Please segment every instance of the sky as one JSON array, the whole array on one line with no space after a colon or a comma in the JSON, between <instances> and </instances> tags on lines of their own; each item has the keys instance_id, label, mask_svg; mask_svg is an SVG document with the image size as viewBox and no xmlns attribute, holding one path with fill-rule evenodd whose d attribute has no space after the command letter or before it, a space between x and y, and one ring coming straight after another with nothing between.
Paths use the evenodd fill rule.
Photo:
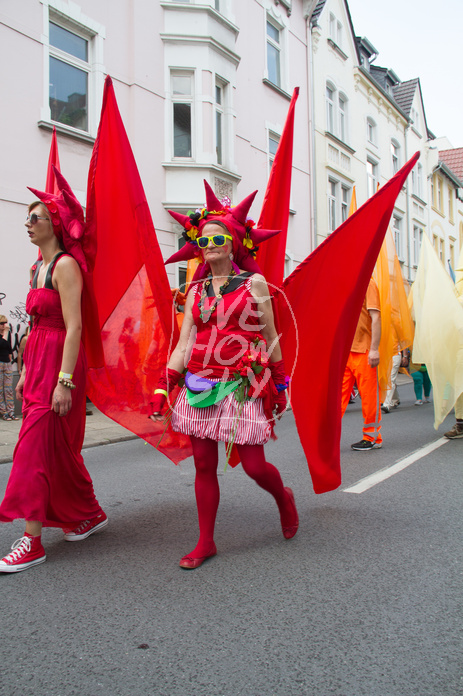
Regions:
<instances>
[{"instance_id":1,"label":"sky","mask_svg":"<svg viewBox=\"0 0 463 696\"><path fill-rule=\"evenodd\" d=\"M447 137L453 147L463 147L463 93L461 77L463 64L463 0L409 0L347 0L356 36L367 37L379 53L374 62L376 66L391 68L402 81L419 77L428 127L436 137Z\"/></svg>"}]
</instances>

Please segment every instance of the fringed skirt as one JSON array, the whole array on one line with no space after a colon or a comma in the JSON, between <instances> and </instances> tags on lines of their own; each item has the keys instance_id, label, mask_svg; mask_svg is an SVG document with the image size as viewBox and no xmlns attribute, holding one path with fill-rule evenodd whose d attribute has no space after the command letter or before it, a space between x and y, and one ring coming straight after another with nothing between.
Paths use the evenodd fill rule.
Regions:
<instances>
[{"instance_id":1,"label":"fringed skirt","mask_svg":"<svg viewBox=\"0 0 463 696\"><path fill-rule=\"evenodd\" d=\"M207 438L217 441L229 442L231 440L237 444L261 445L267 443L272 431L271 425L265 416L262 399L250 400L239 403L232 392L220 402L208 407L200 408L192 406L187 401L187 391L184 386L180 391L177 399L174 405L171 423L174 431L201 438Z\"/></svg>"}]
</instances>

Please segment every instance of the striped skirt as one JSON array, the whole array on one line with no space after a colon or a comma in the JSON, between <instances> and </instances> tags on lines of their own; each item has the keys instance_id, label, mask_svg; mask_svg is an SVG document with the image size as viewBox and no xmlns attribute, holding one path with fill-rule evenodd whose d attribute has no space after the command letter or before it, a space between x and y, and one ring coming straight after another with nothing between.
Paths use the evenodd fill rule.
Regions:
<instances>
[{"instance_id":1,"label":"striped skirt","mask_svg":"<svg viewBox=\"0 0 463 696\"><path fill-rule=\"evenodd\" d=\"M265 416L262 399L250 400L240 403L236 401L233 392L215 405L203 408L194 407L189 404L186 397L186 388L182 387L173 408L171 423L174 431L197 437L227 442L232 439L236 429L234 440L236 444L258 445L267 443L271 434L271 425Z\"/></svg>"}]
</instances>

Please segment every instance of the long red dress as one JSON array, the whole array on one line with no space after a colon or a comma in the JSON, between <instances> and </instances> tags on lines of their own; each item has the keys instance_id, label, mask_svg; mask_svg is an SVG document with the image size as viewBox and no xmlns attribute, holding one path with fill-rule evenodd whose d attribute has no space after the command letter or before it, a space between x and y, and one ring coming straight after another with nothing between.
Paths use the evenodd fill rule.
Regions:
<instances>
[{"instance_id":1,"label":"long red dress","mask_svg":"<svg viewBox=\"0 0 463 696\"><path fill-rule=\"evenodd\" d=\"M62 418L51 409L53 392L58 380L66 334L59 293L56 289L44 288L30 290L26 303L26 311L34 317L34 325L27 341L24 356L26 375L23 394L23 422L13 456L13 464L3 501L0 506L0 521L9 522L18 518L33 521L38 521L49 527L71 527L85 520L94 518L102 512L94 493L92 481L81 456L85 425L86 359L82 343L73 375L73 381L77 388L72 391L72 409Z\"/></svg>"}]
</instances>

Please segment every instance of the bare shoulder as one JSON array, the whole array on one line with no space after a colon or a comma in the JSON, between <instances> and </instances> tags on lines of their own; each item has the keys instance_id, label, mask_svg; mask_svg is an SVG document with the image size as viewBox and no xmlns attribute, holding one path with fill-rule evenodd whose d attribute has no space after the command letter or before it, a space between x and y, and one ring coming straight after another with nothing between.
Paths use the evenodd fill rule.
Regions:
<instances>
[{"instance_id":1,"label":"bare shoulder","mask_svg":"<svg viewBox=\"0 0 463 696\"><path fill-rule=\"evenodd\" d=\"M82 276L80 268L75 259L71 256L66 255L59 258L55 265L53 273L52 280L54 287L58 286L62 287L67 286L71 287L75 284L78 288L82 286Z\"/></svg>"},{"instance_id":2,"label":"bare shoulder","mask_svg":"<svg viewBox=\"0 0 463 696\"><path fill-rule=\"evenodd\" d=\"M261 273L256 273L252 276L251 283L251 290L252 294L261 297L268 297L269 294L268 287L265 277Z\"/></svg>"}]
</instances>

